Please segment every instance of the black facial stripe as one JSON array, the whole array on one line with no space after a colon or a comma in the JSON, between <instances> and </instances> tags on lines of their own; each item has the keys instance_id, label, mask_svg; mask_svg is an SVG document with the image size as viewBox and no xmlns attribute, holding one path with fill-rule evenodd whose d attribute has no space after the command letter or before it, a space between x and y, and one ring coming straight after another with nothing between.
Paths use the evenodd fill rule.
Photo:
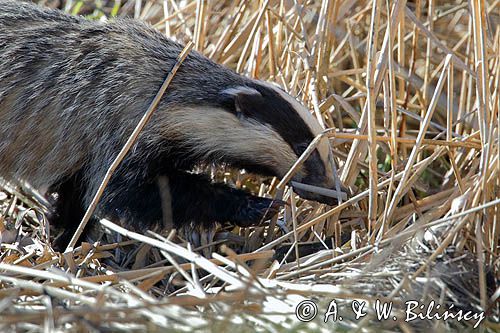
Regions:
<instances>
[{"instance_id":1,"label":"black facial stripe","mask_svg":"<svg viewBox=\"0 0 500 333\"><path fill-rule=\"evenodd\" d=\"M255 85L251 87L259 91L263 98L261 99L262 103L257 107L250 114L246 115L264 123L271 125L274 129L291 147L296 154L300 156L314 138L314 136L309 127L298 113L289 102L282 98L277 92L270 88L263 86ZM304 182L314 185L320 185L324 182L324 178L326 174L326 168L317 149L315 149L303 165L306 175Z\"/></svg>"},{"instance_id":2,"label":"black facial stripe","mask_svg":"<svg viewBox=\"0 0 500 333\"><path fill-rule=\"evenodd\" d=\"M326 174L325 166L322 161L318 151L317 152L317 148L309 157L304 163L304 168L306 172L306 177L304 180L305 183L313 185L320 185L320 187L323 182Z\"/></svg>"},{"instance_id":3,"label":"black facial stripe","mask_svg":"<svg viewBox=\"0 0 500 333\"><path fill-rule=\"evenodd\" d=\"M253 96L243 97L250 99L242 102L248 102L243 111L246 117L253 118L261 123L270 125L291 147L298 156L302 153L297 146L305 143L309 143L313 140L314 136L308 126L291 104L280 96L277 92L270 88L256 84L249 86L255 89L261 93L262 97L258 96Z\"/></svg>"}]
</instances>

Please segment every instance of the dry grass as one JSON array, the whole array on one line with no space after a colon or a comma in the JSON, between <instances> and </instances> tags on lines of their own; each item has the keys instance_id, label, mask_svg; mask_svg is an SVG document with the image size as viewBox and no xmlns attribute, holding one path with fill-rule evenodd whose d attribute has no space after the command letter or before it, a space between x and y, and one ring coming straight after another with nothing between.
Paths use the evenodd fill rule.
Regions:
<instances>
[{"instance_id":1,"label":"dry grass","mask_svg":"<svg viewBox=\"0 0 500 333\"><path fill-rule=\"evenodd\" d=\"M476 321L434 320L404 321L403 303L412 298L427 304L432 300L465 311L487 311L481 327L488 332L499 332L500 262L500 147L499 116L500 72L500 1L473 0L469 2L350 0L174 1L102 1L90 2L67 1L62 4L66 11L85 14L97 19L114 16L130 16L147 21L160 30L184 42L193 41L195 48L218 62L250 76L278 83L305 103L328 131L339 165L340 179L352 189L352 195L334 208L297 198L283 181L262 179L231 170L212 170L215 177L264 195L281 196L290 203L276 219L262 227L243 229L233 228L191 234L189 243L179 232L163 236L150 230L144 234L133 233L104 220L100 223L109 231L98 243L86 243L62 255L50 249L48 228L41 212L40 198L33 192L23 193L4 184L0 197L0 330L39 331L137 331L222 330L265 331L300 330L306 327L292 315L300 300L312 298L320 304L318 318L307 326L309 330L372 331L470 330ZM376 321L374 311L357 320L349 309L352 300L367 300L371 308L376 299L394 302L399 320ZM331 299L336 299L344 321L323 323L323 315ZM325 242L326 248L315 247L312 254L300 256L299 245L311 242ZM57 2L41 1L51 6Z\"/></svg>"}]
</instances>

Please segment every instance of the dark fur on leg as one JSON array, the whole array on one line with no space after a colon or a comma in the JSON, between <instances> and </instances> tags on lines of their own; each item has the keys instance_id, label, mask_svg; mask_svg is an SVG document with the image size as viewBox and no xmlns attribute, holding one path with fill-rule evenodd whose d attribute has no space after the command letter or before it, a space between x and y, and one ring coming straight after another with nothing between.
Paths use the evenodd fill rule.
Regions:
<instances>
[{"instance_id":1,"label":"dark fur on leg","mask_svg":"<svg viewBox=\"0 0 500 333\"><path fill-rule=\"evenodd\" d=\"M239 226L246 227L259 224L275 215L282 203L274 200L255 196L241 190L233 188L221 183L211 183L209 179L203 175L184 173L179 172L170 178L170 184L173 201L173 210L174 222L178 225L183 225L192 221L206 225L211 225L214 221L221 222L230 222Z\"/></svg>"},{"instance_id":2,"label":"dark fur on leg","mask_svg":"<svg viewBox=\"0 0 500 333\"><path fill-rule=\"evenodd\" d=\"M235 189L220 183L211 183L209 179L203 175L191 174L183 172L171 172L168 176L172 201L171 205L174 227L179 228L192 224L209 228L216 222L229 222L239 226L246 227L252 225L257 225L276 214L282 203L271 199L256 197L241 190ZM107 217L124 222L129 226L137 228L149 228L162 222L162 205L160 191L156 178L144 181L125 180L118 177L109 184L106 193L113 195L105 195L98 213L101 217Z\"/></svg>"},{"instance_id":3,"label":"dark fur on leg","mask_svg":"<svg viewBox=\"0 0 500 333\"><path fill-rule=\"evenodd\" d=\"M54 212L50 219L50 223L57 228L63 229L63 231L54 241L53 248L58 251L62 251L65 249L84 215L86 209L83 206L82 200L84 193L82 186L80 173L77 174L67 179L61 181L53 185L49 189L48 194L57 193L58 197L54 207Z\"/></svg>"}]
</instances>

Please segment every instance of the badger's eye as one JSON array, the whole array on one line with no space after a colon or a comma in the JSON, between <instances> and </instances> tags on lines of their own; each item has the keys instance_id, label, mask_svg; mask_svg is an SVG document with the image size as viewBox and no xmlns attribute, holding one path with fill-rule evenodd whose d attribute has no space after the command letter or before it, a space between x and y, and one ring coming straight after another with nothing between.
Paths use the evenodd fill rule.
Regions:
<instances>
[{"instance_id":1,"label":"badger's eye","mask_svg":"<svg viewBox=\"0 0 500 333\"><path fill-rule=\"evenodd\" d=\"M309 145L309 143L299 143L294 145L294 149L296 153L298 156L302 155Z\"/></svg>"}]
</instances>

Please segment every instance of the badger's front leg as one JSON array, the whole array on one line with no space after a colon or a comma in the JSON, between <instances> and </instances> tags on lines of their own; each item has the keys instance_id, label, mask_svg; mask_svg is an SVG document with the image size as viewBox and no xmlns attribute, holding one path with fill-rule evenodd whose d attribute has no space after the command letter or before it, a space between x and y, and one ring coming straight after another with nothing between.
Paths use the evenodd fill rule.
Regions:
<instances>
[{"instance_id":1,"label":"badger's front leg","mask_svg":"<svg viewBox=\"0 0 500 333\"><path fill-rule=\"evenodd\" d=\"M206 177L202 175L183 173L177 173L169 178L174 224L177 226L182 226L191 222L197 224L210 225L214 222L230 222L239 226L245 227L253 225L257 225L276 214L282 202L255 196L244 191L233 188L221 183L213 183Z\"/></svg>"},{"instance_id":2,"label":"badger's front leg","mask_svg":"<svg viewBox=\"0 0 500 333\"><path fill-rule=\"evenodd\" d=\"M171 198L170 206L174 227L179 228L191 224L209 227L216 222L229 222L242 227L257 225L276 214L282 203L271 199L258 197L220 183L213 183L205 176L176 171L162 176L168 179L168 188L162 191L168 190ZM100 215L116 218L136 229L143 227L150 227L163 221L163 208L166 203L162 201L162 195L158 181L158 176L148 181L125 182L121 181L112 182L106 191L112 194L104 199Z\"/></svg>"}]
</instances>

